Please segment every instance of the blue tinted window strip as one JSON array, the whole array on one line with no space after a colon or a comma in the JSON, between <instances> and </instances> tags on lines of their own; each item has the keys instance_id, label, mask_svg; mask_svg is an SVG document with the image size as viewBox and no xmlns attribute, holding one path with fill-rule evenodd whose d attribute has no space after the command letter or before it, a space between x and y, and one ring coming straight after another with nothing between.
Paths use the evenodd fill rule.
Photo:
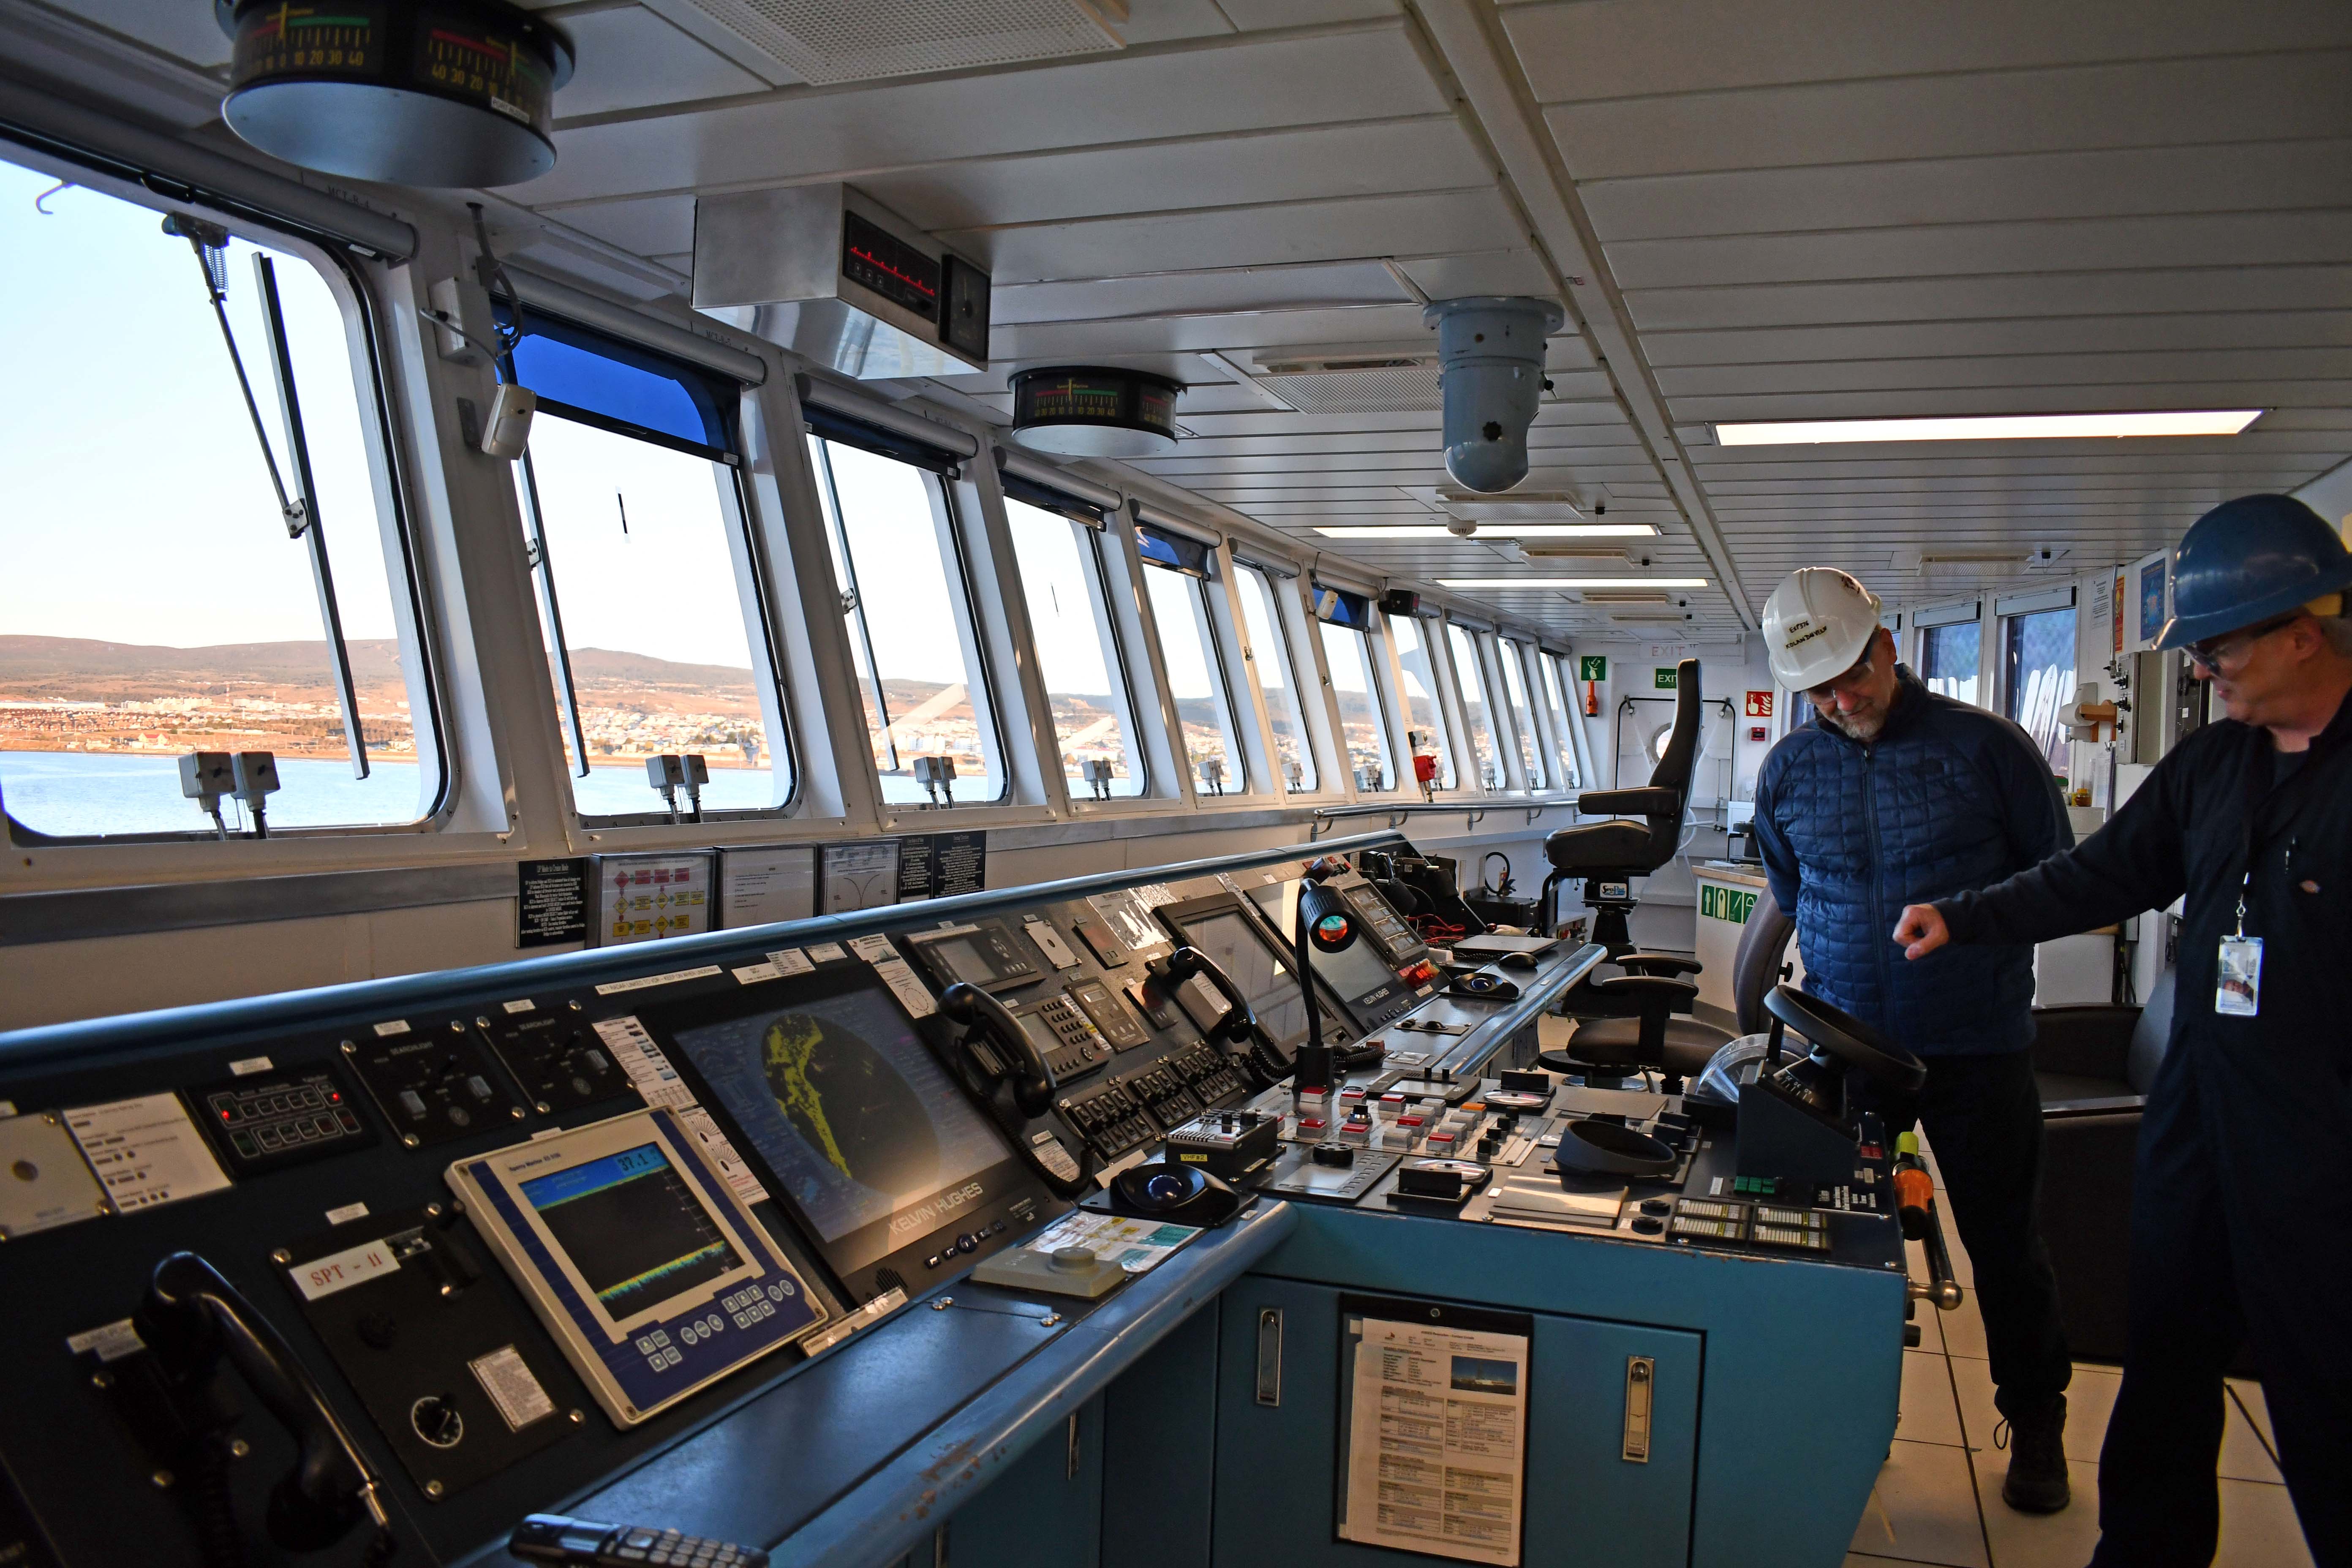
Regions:
<instances>
[{"instance_id":1,"label":"blue tinted window strip","mask_svg":"<svg viewBox=\"0 0 2352 1568\"><path fill-rule=\"evenodd\" d=\"M950 451L836 412L820 404L805 402L802 405L803 417L809 433L823 439L854 447L947 477L959 477L961 458Z\"/></svg>"},{"instance_id":2,"label":"blue tinted window strip","mask_svg":"<svg viewBox=\"0 0 2352 1568\"><path fill-rule=\"evenodd\" d=\"M598 422L625 434L656 433L699 447L731 453L740 452L738 421L741 388L738 384L625 341L532 309L518 312L509 300L493 300L493 311L503 327L520 322L521 333L511 356L499 366L501 376L530 387L543 403L555 403L600 416Z\"/></svg>"},{"instance_id":3,"label":"blue tinted window strip","mask_svg":"<svg viewBox=\"0 0 2352 1568\"><path fill-rule=\"evenodd\" d=\"M733 451L679 437L667 432L606 416L590 408L583 408L552 397L541 396L538 400L539 410L600 429L732 467L740 466L741 459Z\"/></svg>"},{"instance_id":4,"label":"blue tinted window strip","mask_svg":"<svg viewBox=\"0 0 2352 1568\"><path fill-rule=\"evenodd\" d=\"M1342 589L1334 588L1318 582L1313 584L1312 598L1317 606L1318 619L1350 629L1370 630L1371 626L1371 603L1369 596ZM1328 614L1324 607L1326 595L1332 596Z\"/></svg>"},{"instance_id":5,"label":"blue tinted window strip","mask_svg":"<svg viewBox=\"0 0 2352 1568\"><path fill-rule=\"evenodd\" d=\"M1139 524L1136 532L1139 552L1143 559L1189 575L1205 579L1209 576L1209 546L1199 542L1154 530L1150 525Z\"/></svg>"}]
</instances>

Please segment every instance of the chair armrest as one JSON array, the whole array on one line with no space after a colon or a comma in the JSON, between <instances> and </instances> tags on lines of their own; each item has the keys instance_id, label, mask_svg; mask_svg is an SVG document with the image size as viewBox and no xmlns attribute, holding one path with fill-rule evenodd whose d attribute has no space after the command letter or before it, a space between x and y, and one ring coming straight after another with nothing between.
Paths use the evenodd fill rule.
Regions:
<instances>
[{"instance_id":1,"label":"chair armrest","mask_svg":"<svg viewBox=\"0 0 2352 1568\"><path fill-rule=\"evenodd\" d=\"M2140 1114L2144 1112L2146 1101L2142 1096L2119 1096L2044 1103L2042 1110L2045 1123L2090 1117Z\"/></svg>"},{"instance_id":2,"label":"chair armrest","mask_svg":"<svg viewBox=\"0 0 2352 1568\"><path fill-rule=\"evenodd\" d=\"M2125 1080L2129 1044L2142 1009L2111 1005L2035 1008L2031 1016L2037 1033L2031 1053L2034 1068L2042 1072Z\"/></svg>"},{"instance_id":3,"label":"chair armrest","mask_svg":"<svg viewBox=\"0 0 2352 1568\"><path fill-rule=\"evenodd\" d=\"M1705 966L1696 959L1675 954L1643 952L1625 953L1612 961L1629 974L1655 975L1672 977L1700 973Z\"/></svg>"},{"instance_id":4,"label":"chair armrest","mask_svg":"<svg viewBox=\"0 0 2352 1568\"><path fill-rule=\"evenodd\" d=\"M1578 797L1576 806L1581 814L1632 816L1675 816L1679 814L1683 798L1681 792L1664 788L1640 787L1609 791L1586 791Z\"/></svg>"},{"instance_id":5,"label":"chair armrest","mask_svg":"<svg viewBox=\"0 0 2352 1568\"><path fill-rule=\"evenodd\" d=\"M1604 1017L1639 1017L1650 1010L1687 1011L1696 1000L1698 988L1688 981L1655 975L1629 974L1588 978L1562 996L1559 1009L1566 1015Z\"/></svg>"}]
</instances>

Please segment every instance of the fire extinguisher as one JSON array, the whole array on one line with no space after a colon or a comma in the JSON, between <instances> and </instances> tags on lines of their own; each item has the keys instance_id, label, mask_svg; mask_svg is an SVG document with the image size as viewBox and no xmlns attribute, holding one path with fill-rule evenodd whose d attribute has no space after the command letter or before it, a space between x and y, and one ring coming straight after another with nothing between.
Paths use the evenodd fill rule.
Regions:
<instances>
[{"instance_id":1,"label":"fire extinguisher","mask_svg":"<svg viewBox=\"0 0 2352 1568\"><path fill-rule=\"evenodd\" d=\"M1588 680L1584 706L1584 712L1587 717L1599 717L1601 713L1601 706L1597 692L1597 681Z\"/></svg>"}]
</instances>

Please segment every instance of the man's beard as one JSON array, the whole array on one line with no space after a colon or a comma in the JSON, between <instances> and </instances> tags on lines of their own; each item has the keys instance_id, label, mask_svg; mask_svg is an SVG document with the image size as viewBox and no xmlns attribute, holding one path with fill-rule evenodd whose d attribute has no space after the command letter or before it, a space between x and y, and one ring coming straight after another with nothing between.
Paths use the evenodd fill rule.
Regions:
<instances>
[{"instance_id":1,"label":"man's beard","mask_svg":"<svg viewBox=\"0 0 2352 1568\"><path fill-rule=\"evenodd\" d=\"M1853 716L1841 716L1831 710L1822 710L1822 719L1825 724L1861 742L1871 742L1884 730L1888 715L1883 710L1865 719Z\"/></svg>"}]
</instances>

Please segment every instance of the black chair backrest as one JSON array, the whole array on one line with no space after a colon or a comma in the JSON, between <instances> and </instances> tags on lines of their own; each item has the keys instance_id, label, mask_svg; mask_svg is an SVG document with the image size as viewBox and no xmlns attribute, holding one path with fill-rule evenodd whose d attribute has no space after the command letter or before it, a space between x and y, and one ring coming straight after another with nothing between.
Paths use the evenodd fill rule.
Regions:
<instances>
[{"instance_id":1,"label":"black chair backrest","mask_svg":"<svg viewBox=\"0 0 2352 1568\"><path fill-rule=\"evenodd\" d=\"M1756 903L1749 914L1735 955L1732 977L1736 1023L1742 1035L1764 1032L1769 1027L1769 1019L1764 1009L1764 999L1780 981L1795 930L1792 917L1780 910L1769 885L1758 892Z\"/></svg>"},{"instance_id":2,"label":"black chair backrest","mask_svg":"<svg viewBox=\"0 0 2352 1568\"><path fill-rule=\"evenodd\" d=\"M1676 713L1666 746L1647 784L1650 788L1673 790L1675 805L1671 814L1651 814L1646 816L1650 840L1646 868L1653 871L1671 859L1680 847L1681 831L1703 726L1703 697L1698 660L1689 658L1679 661L1676 672Z\"/></svg>"},{"instance_id":3,"label":"black chair backrest","mask_svg":"<svg viewBox=\"0 0 2352 1568\"><path fill-rule=\"evenodd\" d=\"M2168 1047L2175 1001L2175 971L2166 970L2156 983L2137 1021L2127 1047L2125 1076L2135 1091L2145 1096Z\"/></svg>"},{"instance_id":4,"label":"black chair backrest","mask_svg":"<svg viewBox=\"0 0 2352 1568\"><path fill-rule=\"evenodd\" d=\"M1698 660L1688 658L1679 661L1676 673L1676 712L1667 746L1648 781L1650 788L1671 788L1686 800L1698 749L1702 726L1702 696Z\"/></svg>"}]
</instances>

